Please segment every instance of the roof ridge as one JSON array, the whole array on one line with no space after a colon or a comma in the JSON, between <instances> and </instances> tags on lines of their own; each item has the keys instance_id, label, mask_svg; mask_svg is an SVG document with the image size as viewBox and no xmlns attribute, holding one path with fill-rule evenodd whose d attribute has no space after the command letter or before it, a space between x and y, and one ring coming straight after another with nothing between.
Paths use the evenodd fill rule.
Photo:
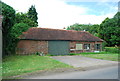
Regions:
<instances>
[{"instance_id":1,"label":"roof ridge","mask_svg":"<svg viewBox=\"0 0 120 81\"><path fill-rule=\"evenodd\" d=\"M43 29L56 30L67 31L80 32L88 32L86 31L82 31L70 30L60 29L48 28L35 27L31 27L30 29Z\"/></svg>"}]
</instances>

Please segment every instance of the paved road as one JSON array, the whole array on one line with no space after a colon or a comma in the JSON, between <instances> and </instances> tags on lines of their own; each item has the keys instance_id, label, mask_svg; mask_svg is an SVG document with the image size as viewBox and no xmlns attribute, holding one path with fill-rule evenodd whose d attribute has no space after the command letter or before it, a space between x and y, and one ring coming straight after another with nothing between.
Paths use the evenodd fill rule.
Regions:
<instances>
[{"instance_id":1,"label":"paved road","mask_svg":"<svg viewBox=\"0 0 120 81\"><path fill-rule=\"evenodd\" d=\"M100 69L91 70L85 71L70 72L57 73L52 75L47 75L41 76L41 75L26 77L28 79L118 79L118 66L111 66L113 67L108 67Z\"/></svg>"}]
</instances>

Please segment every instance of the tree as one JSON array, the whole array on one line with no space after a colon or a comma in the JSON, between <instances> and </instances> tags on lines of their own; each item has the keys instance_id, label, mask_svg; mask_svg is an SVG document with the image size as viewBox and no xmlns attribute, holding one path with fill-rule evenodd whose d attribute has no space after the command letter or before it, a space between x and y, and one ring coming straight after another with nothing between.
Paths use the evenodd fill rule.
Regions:
<instances>
[{"instance_id":1,"label":"tree","mask_svg":"<svg viewBox=\"0 0 120 81\"><path fill-rule=\"evenodd\" d=\"M37 22L36 24L31 18L29 18L27 13L26 13L18 12L20 13L16 13L16 23L26 23L27 24L31 27L36 27L37 26Z\"/></svg>"},{"instance_id":2,"label":"tree","mask_svg":"<svg viewBox=\"0 0 120 81\"><path fill-rule=\"evenodd\" d=\"M68 27L67 26L67 30L71 30L82 31L87 31L96 36L98 36L98 31L99 25L97 24L92 25L90 24L79 24L77 23L72 25Z\"/></svg>"},{"instance_id":3,"label":"tree","mask_svg":"<svg viewBox=\"0 0 120 81\"><path fill-rule=\"evenodd\" d=\"M91 26L90 24L80 24L76 23L72 25L70 25L67 29L67 30L71 30L82 31L89 31Z\"/></svg>"},{"instance_id":4,"label":"tree","mask_svg":"<svg viewBox=\"0 0 120 81\"><path fill-rule=\"evenodd\" d=\"M12 38L16 39L20 39L18 37L21 35L23 34L21 33L26 31L31 27L24 23L17 23L12 27L11 32L11 34Z\"/></svg>"},{"instance_id":5,"label":"tree","mask_svg":"<svg viewBox=\"0 0 120 81\"><path fill-rule=\"evenodd\" d=\"M98 31L99 25L97 24L93 24L95 25L91 25L89 31L89 32L95 36L99 37L98 36Z\"/></svg>"},{"instance_id":6,"label":"tree","mask_svg":"<svg viewBox=\"0 0 120 81\"><path fill-rule=\"evenodd\" d=\"M2 13L3 17L2 26L3 28L2 29L3 37L2 35L3 39L3 57L7 55L15 54L16 47L17 43L19 40L19 38L18 38L22 33L23 32L27 31L28 29L29 28L35 26L37 26L38 25L37 20L37 13L34 6L33 5L33 9L30 9L28 13L19 13L15 14L15 10L10 6L6 4L1 1L0 0L0 4L2 4ZM28 14L29 12L29 16Z\"/></svg>"},{"instance_id":7,"label":"tree","mask_svg":"<svg viewBox=\"0 0 120 81\"><path fill-rule=\"evenodd\" d=\"M72 30L81 31L82 30L81 26L83 26L77 23L76 23L72 25L71 24L68 28L67 26L67 30Z\"/></svg>"},{"instance_id":8,"label":"tree","mask_svg":"<svg viewBox=\"0 0 120 81\"><path fill-rule=\"evenodd\" d=\"M10 32L12 32L10 34L11 38L12 38L10 42L11 42L10 47L11 47L10 50L14 55L15 53L17 44L19 40L19 36L23 34L21 33L26 31L31 27L24 23L17 23L12 27Z\"/></svg>"},{"instance_id":9,"label":"tree","mask_svg":"<svg viewBox=\"0 0 120 81\"><path fill-rule=\"evenodd\" d=\"M37 19L38 19L36 10L35 6L32 5L29 9L28 13L28 17L36 23L36 26L38 26L38 24Z\"/></svg>"},{"instance_id":10,"label":"tree","mask_svg":"<svg viewBox=\"0 0 120 81\"><path fill-rule=\"evenodd\" d=\"M16 39L20 39L18 37L21 35L23 34L21 33L27 31L30 27L30 26L24 23L17 23L12 27L11 32L11 34L12 38Z\"/></svg>"},{"instance_id":11,"label":"tree","mask_svg":"<svg viewBox=\"0 0 120 81\"><path fill-rule=\"evenodd\" d=\"M9 35L11 39L9 41L10 44L9 45L10 49L9 47L9 52L10 50L11 54L15 54L17 44L19 40L18 36L19 37L22 33L23 32L24 32L29 28L30 28L27 24L23 23L17 23L11 28L10 33L10 35Z\"/></svg>"},{"instance_id":12,"label":"tree","mask_svg":"<svg viewBox=\"0 0 120 81\"><path fill-rule=\"evenodd\" d=\"M112 19L107 18L100 24L99 31L99 37L106 41L107 42L107 46L111 46L120 45L120 41L119 43L120 37L119 39L120 33L120 12L117 12L113 18L110 18Z\"/></svg>"},{"instance_id":13,"label":"tree","mask_svg":"<svg viewBox=\"0 0 120 81\"><path fill-rule=\"evenodd\" d=\"M10 6L6 4L1 1L0 0L0 4L2 4L2 13L3 17L2 26L2 31L3 35L2 33L3 37L2 35L3 39L2 37L3 41L3 56L10 54L10 49L9 45L10 47L10 42L11 38L10 35L10 31L15 22L15 10Z\"/></svg>"},{"instance_id":14,"label":"tree","mask_svg":"<svg viewBox=\"0 0 120 81\"><path fill-rule=\"evenodd\" d=\"M101 22L100 26L98 30L99 30L99 37L103 39L105 39L106 36L104 35L108 35L106 33L106 27L107 29L106 24L109 20L108 16L103 22L102 20L102 24Z\"/></svg>"},{"instance_id":15,"label":"tree","mask_svg":"<svg viewBox=\"0 0 120 81\"><path fill-rule=\"evenodd\" d=\"M117 12L111 20L110 23L111 21L110 25L111 23L111 37L110 41L112 46L115 45L116 45L120 46L120 36L119 38L120 34L120 12Z\"/></svg>"}]
</instances>

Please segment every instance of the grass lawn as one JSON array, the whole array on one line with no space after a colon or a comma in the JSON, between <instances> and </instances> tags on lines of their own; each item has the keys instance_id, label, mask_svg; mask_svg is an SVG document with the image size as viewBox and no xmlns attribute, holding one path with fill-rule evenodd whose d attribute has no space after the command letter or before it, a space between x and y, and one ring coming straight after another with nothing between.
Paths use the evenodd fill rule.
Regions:
<instances>
[{"instance_id":1,"label":"grass lawn","mask_svg":"<svg viewBox=\"0 0 120 81\"><path fill-rule=\"evenodd\" d=\"M83 53L79 54L79 55L92 58L100 59L114 61L118 61L118 59L119 59L120 62L120 58L118 58L118 57L119 54L115 53L104 52L100 52L98 53Z\"/></svg>"},{"instance_id":2,"label":"grass lawn","mask_svg":"<svg viewBox=\"0 0 120 81\"><path fill-rule=\"evenodd\" d=\"M48 57L49 56L40 56L34 55L22 56L16 55L14 56L10 56L5 59L3 59L3 63L2 67L3 65L2 74L3 78L5 78L9 76L20 75L20 74L32 72L40 70L46 70L58 68L71 68L73 67L68 65L53 59Z\"/></svg>"},{"instance_id":3,"label":"grass lawn","mask_svg":"<svg viewBox=\"0 0 120 81\"><path fill-rule=\"evenodd\" d=\"M73 68L73 67L58 61L53 59L48 56L44 56L32 55L23 56L17 55L13 55L15 56L10 56L4 59L3 58L2 68L3 66L2 71L2 75L4 79L10 76L20 75L21 74L33 72L41 70L47 70L61 68ZM120 54L112 53L104 52L101 52L97 53L89 53L73 54L73 53L69 55L79 55L92 58L101 59L105 60L118 61L118 55ZM120 62L120 59L119 60Z\"/></svg>"}]
</instances>

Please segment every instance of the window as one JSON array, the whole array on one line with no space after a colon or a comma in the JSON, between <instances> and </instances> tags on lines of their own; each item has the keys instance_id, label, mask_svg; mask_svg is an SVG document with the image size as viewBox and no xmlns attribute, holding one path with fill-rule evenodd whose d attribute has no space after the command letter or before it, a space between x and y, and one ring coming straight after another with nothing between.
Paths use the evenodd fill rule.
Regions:
<instances>
[{"instance_id":1,"label":"window","mask_svg":"<svg viewBox=\"0 0 120 81\"><path fill-rule=\"evenodd\" d=\"M85 49L89 50L90 48L90 44L84 44L84 49Z\"/></svg>"},{"instance_id":2,"label":"window","mask_svg":"<svg viewBox=\"0 0 120 81\"><path fill-rule=\"evenodd\" d=\"M76 50L82 50L82 44L76 44Z\"/></svg>"},{"instance_id":3,"label":"window","mask_svg":"<svg viewBox=\"0 0 120 81\"><path fill-rule=\"evenodd\" d=\"M100 50L100 44L95 44L95 50Z\"/></svg>"}]
</instances>

